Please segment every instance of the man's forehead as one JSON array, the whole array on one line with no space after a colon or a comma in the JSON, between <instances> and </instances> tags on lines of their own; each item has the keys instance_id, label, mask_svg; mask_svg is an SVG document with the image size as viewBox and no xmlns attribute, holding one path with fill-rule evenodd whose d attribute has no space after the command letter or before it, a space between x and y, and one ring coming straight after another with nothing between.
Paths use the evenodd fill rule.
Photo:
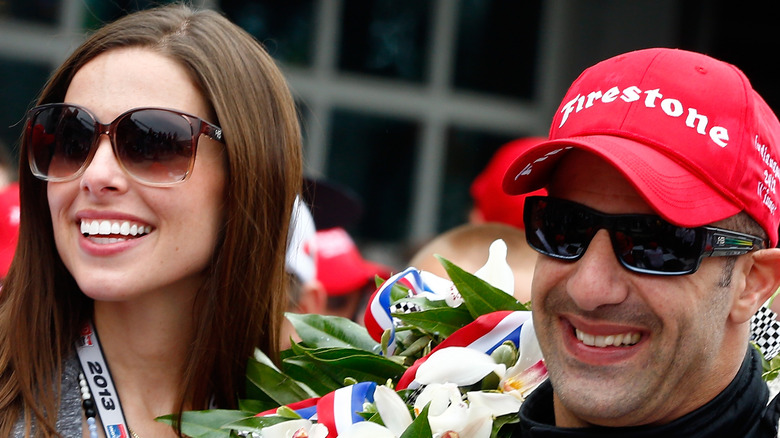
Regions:
<instances>
[{"instance_id":1,"label":"man's forehead","mask_svg":"<svg viewBox=\"0 0 780 438\"><path fill-rule=\"evenodd\" d=\"M550 176L548 187L550 196L572 200L589 206L606 213L642 213L657 214L644 199L633 184L615 167L605 160L593 154L581 150L573 149L564 155Z\"/></svg>"}]
</instances>

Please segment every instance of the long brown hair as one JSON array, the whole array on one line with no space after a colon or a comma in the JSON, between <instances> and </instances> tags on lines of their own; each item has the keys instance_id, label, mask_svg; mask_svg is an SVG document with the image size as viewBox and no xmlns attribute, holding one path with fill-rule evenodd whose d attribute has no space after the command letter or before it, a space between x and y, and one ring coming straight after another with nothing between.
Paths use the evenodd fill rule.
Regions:
<instances>
[{"instance_id":1,"label":"long brown hair","mask_svg":"<svg viewBox=\"0 0 780 438\"><path fill-rule=\"evenodd\" d=\"M227 175L224 222L207 278L197 295L193 316L198 323L182 376L178 413L186 406L205 410L212 398L218 407L233 408L243 391L247 361L256 346L275 357L278 351L279 325L286 305L284 255L291 208L301 180L301 140L296 110L286 82L272 59L250 35L214 11L192 9L183 5L172 5L131 14L101 28L83 43L53 74L43 90L38 103L62 102L73 75L87 62L109 49L132 46L152 49L181 63L190 73L212 107L214 122L222 127L226 141ZM79 291L77 284L63 264L55 247L45 183L35 178L28 169L27 151L22 141L20 172L21 221L18 250L0 294L0 436L8 436L21 412L29 420L35 416L38 435L54 436L63 359L71 355L81 324L91 316L93 302Z\"/></svg>"}]
</instances>

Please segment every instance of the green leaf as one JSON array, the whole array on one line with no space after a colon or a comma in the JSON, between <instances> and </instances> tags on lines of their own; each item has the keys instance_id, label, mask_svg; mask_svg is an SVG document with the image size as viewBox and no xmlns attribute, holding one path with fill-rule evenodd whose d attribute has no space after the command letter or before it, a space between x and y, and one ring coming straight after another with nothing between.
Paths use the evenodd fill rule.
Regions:
<instances>
[{"instance_id":1,"label":"green leaf","mask_svg":"<svg viewBox=\"0 0 780 438\"><path fill-rule=\"evenodd\" d=\"M256 399L242 399L238 401L238 409L242 411L258 413L262 412L267 410L276 408L278 406L270 406L271 402L270 400L261 401Z\"/></svg>"},{"instance_id":2,"label":"green leaf","mask_svg":"<svg viewBox=\"0 0 780 438\"><path fill-rule=\"evenodd\" d=\"M365 328L346 318L326 315L286 313L285 315L292 324L304 344L312 348L341 347L354 348L374 352L379 350L378 343L372 339Z\"/></svg>"},{"instance_id":3,"label":"green leaf","mask_svg":"<svg viewBox=\"0 0 780 438\"><path fill-rule=\"evenodd\" d=\"M280 405L284 405L306 399L312 396L294 380L273 367L259 361L251 357L247 366L247 397L261 402L265 402L265 409L270 409Z\"/></svg>"},{"instance_id":4,"label":"green leaf","mask_svg":"<svg viewBox=\"0 0 780 438\"><path fill-rule=\"evenodd\" d=\"M324 348L312 349L297 345L293 345L296 356L286 358L282 364L284 371L290 376L298 380L306 382L309 387L321 395L344 386L345 379L352 378L358 381L373 381L383 385L388 379L396 379L402 375L406 367L388 358L362 350L346 348Z\"/></svg>"},{"instance_id":5,"label":"green leaf","mask_svg":"<svg viewBox=\"0 0 780 438\"><path fill-rule=\"evenodd\" d=\"M456 308L445 307L435 308L418 312L393 314L393 316L398 318L406 325L415 326L427 332L447 337L457 330L470 323L474 320L468 309L463 305Z\"/></svg>"},{"instance_id":6,"label":"green leaf","mask_svg":"<svg viewBox=\"0 0 780 438\"><path fill-rule=\"evenodd\" d=\"M390 296L390 303L394 303L399 300L408 296L409 296L409 288L397 282L391 287Z\"/></svg>"},{"instance_id":7,"label":"green leaf","mask_svg":"<svg viewBox=\"0 0 780 438\"><path fill-rule=\"evenodd\" d=\"M460 293L466 306L473 318L496 311L503 310L524 311L528 310L526 306L517 301L514 297L501 290L496 288L479 278L465 271L448 260L440 256L436 255L450 278L453 282Z\"/></svg>"},{"instance_id":8,"label":"green leaf","mask_svg":"<svg viewBox=\"0 0 780 438\"><path fill-rule=\"evenodd\" d=\"M427 418L430 403L425 406L421 412L414 420L410 426L403 433L400 438L430 438L432 435L432 431Z\"/></svg>"},{"instance_id":9,"label":"green leaf","mask_svg":"<svg viewBox=\"0 0 780 438\"><path fill-rule=\"evenodd\" d=\"M509 414L507 415L500 416L494 419L492 427L491 437L500 438L510 438L515 435L516 430L515 424L519 423L519 416L516 414Z\"/></svg>"},{"instance_id":10,"label":"green leaf","mask_svg":"<svg viewBox=\"0 0 780 438\"><path fill-rule=\"evenodd\" d=\"M232 410L207 410L205 411L189 411L183 413L181 423L183 434L192 438L229 438L231 430L227 426L238 421L254 417L254 413ZM173 425L175 419L173 415L159 417L155 420L169 425Z\"/></svg>"},{"instance_id":11,"label":"green leaf","mask_svg":"<svg viewBox=\"0 0 780 438\"><path fill-rule=\"evenodd\" d=\"M305 356L294 356L284 360L284 364L286 373L295 379L305 381L308 387L312 389L318 396L322 396L330 392L343 386L329 375L320 372L319 365Z\"/></svg>"},{"instance_id":12,"label":"green leaf","mask_svg":"<svg viewBox=\"0 0 780 438\"><path fill-rule=\"evenodd\" d=\"M263 428L275 425L285 421L289 421L291 418L277 417L258 417L254 416L247 418L241 419L225 426L233 430L247 432L260 432Z\"/></svg>"}]
</instances>

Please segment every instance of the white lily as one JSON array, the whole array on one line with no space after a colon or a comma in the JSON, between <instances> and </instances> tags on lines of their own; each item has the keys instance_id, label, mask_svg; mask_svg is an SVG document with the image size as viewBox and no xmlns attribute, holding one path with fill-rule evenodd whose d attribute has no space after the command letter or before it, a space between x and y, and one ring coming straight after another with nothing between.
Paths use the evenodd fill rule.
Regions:
<instances>
[{"instance_id":1,"label":"white lily","mask_svg":"<svg viewBox=\"0 0 780 438\"><path fill-rule=\"evenodd\" d=\"M293 420L285 421L262 429L261 434L261 438L326 438L329 432L327 427L322 424L316 424L304 419Z\"/></svg>"},{"instance_id":2,"label":"white lily","mask_svg":"<svg viewBox=\"0 0 780 438\"><path fill-rule=\"evenodd\" d=\"M511 394L519 400L522 401L537 387L547 378L547 371L534 329L532 320L530 319L523 324L520 336L520 342L518 350L518 359L515 364L507 370L499 385L499 389L505 393Z\"/></svg>"},{"instance_id":3,"label":"white lily","mask_svg":"<svg viewBox=\"0 0 780 438\"><path fill-rule=\"evenodd\" d=\"M464 402L458 386L450 383L444 384L433 383L425 387L418 397L415 403L415 412L419 415L425 405L429 405L428 412L428 421L434 436L453 436L475 438L489 438L492 430L493 419L497 416L515 412L519 409L519 405L514 397L497 393L491 394L479 392L468 393L469 403Z\"/></svg>"},{"instance_id":4,"label":"white lily","mask_svg":"<svg viewBox=\"0 0 780 438\"><path fill-rule=\"evenodd\" d=\"M494 392L471 391L467 393L470 407L484 407L490 414L493 418L504 415L515 413L519 411L522 401L509 394Z\"/></svg>"},{"instance_id":5,"label":"white lily","mask_svg":"<svg viewBox=\"0 0 780 438\"><path fill-rule=\"evenodd\" d=\"M386 386L381 385L376 387L374 394L374 400L377 411L381 417L384 424L393 434L400 436L412 422L412 418L407 406L398 394L393 390Z\"/></svg>"},{"instance_id":6,"label":"white lily","mask_svg":"<svg viewBox=\"0 0 780 438\"><path fill-rule=\"evenodd\" d=\"M484 266L477 270L474 275L479 278L510 295L514 295L514 273L506 260L507 254L507 244L501 239L497 239L490 245L488 259Z\"/></svg>"},{"instance_id":7,"label":"white lily","mask_svg":"<svg viewBox=\"0 0 780 438\"><path fill-rule=\"evenodd\" d=\"M453 383L431 383L424 388L418 396L414 405L414 410L416 415L420 414L427 404L429 405L428 412L428 421L434 434L449 431L459 431L467 424L468 418L468 406L463 400L457 385Z\"/></svg>"},{"instance_id":8,"label":"white lily","mask_svg":"<svg viewBox=\"0 0 780 438\"><path fill-rule=\"evenodd\" d=\"M423 385L435 383L451 383L462 386L474 384L492 372L494 372L500 376L505 374L506 368L504 364L498 364L488 355L477 350L465 347L448 347L433 352L423 364L417 370L415 380Z\"/></svg>"},{"instance_id":9,"label":"white lily","mask_svg":"<svg viewBox=\"0 0 780 438\"><path fill-rule=\"evenodd\" d=\"M398 438L398 436L385 427L373 422L367 421L360 421L362 422L355 423L350 426L344 431L339 434L339 438L363 438L367 437L376 438Z\"/></svg>"},{"instance_id":10,"label":"white lily","mask_svg":"<svg viewBox=\"0 0 780 438\"><path fill-rule=\"evenodd\" d=\"M454 308L459 306L463 301L462 297L452 281L438 276L428 271L420 271L420 275L423 282L435 293L425 292L417 295L420 297L424 297L432 301L439 301L444 299L448 306Z\"/></svg>"}]
</instances>

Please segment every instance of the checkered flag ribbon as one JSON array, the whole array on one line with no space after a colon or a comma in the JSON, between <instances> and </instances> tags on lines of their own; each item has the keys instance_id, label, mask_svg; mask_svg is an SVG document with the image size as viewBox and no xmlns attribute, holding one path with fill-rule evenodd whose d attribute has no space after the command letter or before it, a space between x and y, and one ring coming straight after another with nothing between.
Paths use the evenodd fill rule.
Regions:
<instances>
[{"instance_id":1,"label":"checkered flag ribbon","mask_svg":"<svg viewBox=\"0 0 780 438\"><path fill-rule=\"evenodd\" d=\"M410 267L392 276L381 285L372 296L366 310L364 321L367 331L376 341L381 342L382 336L385 330L390 330L390 338L388 344L388 354L392 354L395 350L395 336L396 320L391 313L408 313L420 310L418 306L415 310L416 305L404 305L399 306L391 302L391 292L393 285L400 282L409 288L409 296L415 296L430 290L421 277L420 271L413 267Z\"/></svg>"},{"instance_id":2,"label":"checkered flag ribbon","mask_svg":"<svg viewBox=\"0 0 780 438\"><path fill-rule=\"evenodd\" d=\"M769 361L780 353L780 322L776 321L777 314L767 307L762 306L751 319L750 328L751 326L751 339L760 349L763 354L765 359Z\"/></svg>"}]
</instances>

